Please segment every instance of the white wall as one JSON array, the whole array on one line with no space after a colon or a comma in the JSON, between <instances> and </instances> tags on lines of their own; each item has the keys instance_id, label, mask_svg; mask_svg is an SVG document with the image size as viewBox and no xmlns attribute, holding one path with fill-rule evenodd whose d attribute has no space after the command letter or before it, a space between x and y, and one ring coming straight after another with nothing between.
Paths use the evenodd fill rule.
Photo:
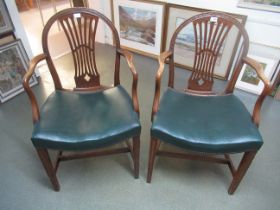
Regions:
<instances>
[{"instance_id":1,"label":"white wall","mask_svg":"<svg viewBox=\"0 0 280 210\"><path fill-rule=\"evenodd\" d=\"M88 0L89 5L89 9L90 8L94 9L102 13L108 18L111 20L112 20L111 7L111 0ZM96 39L98 42L112 44L112 35L109 28L104 27L104 23L102 29L98 30L97 37L97 39Z\"/></svg>"},{"instance_id":2,"label":"white wall","mask_svg":"<svg viewBox=\"0 0 280 210\"><path fill-rule=\"evenodd\" d=\"M89 8L92 8L104 14L105 14L104 11L104 5L105 7L104 1L96 0L88 0ZM98 27L96 35L96 41L101 43L105 43L105 38L106 36L105 31L104 24L100 23L102 24Z\"/></svg>"},{"instance_id":3,"label":"white wall","mask_svg":"<svg viewBox=\"0 0 280 210\"><path fill-rule=\"evenodd\" d=\"M16 0L5 0L6 5L11 17L14 27L14 32L15 36L19 39L21 39L26 51L29 58L32 58L33 56L31 48L26 34L21 21L15 1Z\"/></svg>"}]
</instances>

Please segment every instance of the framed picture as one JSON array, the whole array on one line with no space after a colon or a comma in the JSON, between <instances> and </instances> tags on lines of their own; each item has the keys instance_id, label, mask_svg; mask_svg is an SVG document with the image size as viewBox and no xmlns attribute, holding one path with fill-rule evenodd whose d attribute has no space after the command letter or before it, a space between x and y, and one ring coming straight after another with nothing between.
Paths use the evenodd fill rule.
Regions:
<instances>
[{"instance_id":1,"label":"framed picture","mask_svg":"<svg viewBox=\"0 0 280 210\"><path fill-rule=\"evenodd\" d=\"M277 67L275 71L275 78L273 82L273 91L271 92L271 96L275 98L276 100L280 100L280 62L279 60Z\"/></svg>"},{"instance_id":2,"label":"framed picture","mask_svg":"<svg viewBox=\"0 0 280 210\"><path fill-rule=\"evenodd\" d=\"M0 0L0 37L3 34L9 33L9 32L13 31L13 25L11 20L7 9L5 4L4 0Z\"/></svg>"},{"instance_id":3,"label":"framed picture","mask_svg":"<svg viewBox=\"0 0 280 210\"><path fill-rule=\"evenodd\" d=\"M253 9L269 11L276 12L280 12L280 0L239 0L238 4L236 4L240 7L249 8Z\"/></svg>"},{"instance_id":4,"label":"framed picture","mask_svg":"<svg viewBox=\"0 0 280 210\"><path fill-rule=\"evenodd\" d=\"M20 93L24 90L22 84L22 79L27 70L28 66L28 62L29 60L22 44L20 40L17 40L10 43L0 46L0 102L4 102L11 98ZM32 86L38 83L36 77L33 75L30 81L30 85Z\"/></svg>"},{"instance_id":5,"label":"framed picture","mask_svg":"<svg viewBox=\"0 0 280 210\"><path fill-rule=\"evenodd\" d=\"M178 35L175 45L174 56L175 65L190 70L192 70L194 59L195 48L194 37L194 31L192 27L186 26ZM238 48L238 44L240 39L240 35L235 27L233 28L227 37L222 47L221 47L214 71L215 77L222 79L227 79L236 53ZM193 16L210 10L177 5L173 4L167 4L167 11L165 29L165 37L162 39L165 40L164 50L168 50L171 38L177 27L185 20ZM246 21L247 17L243 15L233 14L229 14L238 20L244 25Z\"/></svg>"},{"instance_id":6,"label":"framed picture","mask_svg":"<svg viewBox=\"0 0 280 210\"><path fill-rule=\"evenodd\" d=\"M165 4L160 2L150 1L112 0L113 13L114 21L116 27L119 33L121 46L135 52L150 56L156 56L160 54L162 50L162 42L163 22L164 10Z\"/></svg>"},{"instance_id":7,"label":"framed picture","mask_svg":"<svg viewBox=\"0 0 280 210\"><path fill-rule=\"evenodd\" d=\"M242 69L240 73L235 87L252 93L260 95L264 87L264 86L263 82L259 79L255 70L249 66L245 64ZM252 55L248 55L248 57L252 58L259 62L263 66L264 72L264 73L269 80L271 80L271 78L275 70L276 61L268 58L260 57Z\"/></svg>"},{"instance_id":8,"label":"framed picture","mask_svg":"<svg viewBox=\"0 0 280 210\"><path fill-rule=\"evenodd\" d=\"M274 99L279 100L280 100L280 81L278 84L277 82L276 91L274 97Z\"/></svg>"}]
</instances>

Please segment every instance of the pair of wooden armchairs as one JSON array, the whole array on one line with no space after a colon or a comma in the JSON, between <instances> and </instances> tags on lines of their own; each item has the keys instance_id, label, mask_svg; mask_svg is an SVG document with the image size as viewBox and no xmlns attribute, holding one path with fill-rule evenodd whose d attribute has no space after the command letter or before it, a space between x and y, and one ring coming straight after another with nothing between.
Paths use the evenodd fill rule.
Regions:
<instances>
[{"instance_id":1,"label":"pair of wooden armchairs","mask_svg":"<svg viewBox=\"0 0 280 210\"><path fill-rule=\"evenodd\" d=\"M233 179L228 191L231 195L237 187L257 152L263 144L258 128L260 108L265 97L270 89L268 80L264 76L261 65L246 56L248 49L248 36L242 25L232 17L219 12L208 12L193 17L183 22L176 30L171 40L169 50L161 54L159 58L160 67L156 75L156 87L152 113L151 139L148 169L147 182L151 182L153 166L156 155L203 160L225 164L229 166ZM47 23L43 30L42 43L44 53L35 57L31 60L29 69L24 78L23 85L31 101L34 127L31 139L55 190L59 191L60 187L56 176L56 172L60 161L129 152L133 158L135 179L139 177L139 159L141 126L139 120L139 107L137 95L137 86L138 76L132 61L132 54L120 48L120 42L118 33L111 21L99 12L85 8L76 8L61 11L54 15ZM237 28L244 43L232 76L224 92L220 94L212 93L213 77L213 72L220 49L228 33L233 27ZM192 24L195 32L195 53L193 69L186 89L182 91L174 89L174 48L177 35L187 24ZM60 24L69 42L75 69L74 78L76 87L70 90L62 87L61 80L49 52L48 39L51 27L56 21ZM95 38L97 26L101 20L112 30L116 51L113 87L106 87L101 84L95 58ZM266 86L257 100L252 117L238 98L233 93L234 86L244 63L253 67ZM40 109L34 94L29 86L29 81L38 63L45 59L48 66L54 82L55 90L47 99ZM120 84L120 56L125 58L131 71L133 79L131 97ZM169 80L167 89L160 99L160 85L166 59L169 59ZM185 154L159 150L162 141L199 154ZM236 170L228 154L245 152L240 164ZM48 152L49 149L58 151L57 160L53 165ZM101 149L121 142L126 141L126 147L101 150ZM223 154L225 158L218 158L212 154ZM68 154L69 150L76 152Z\"/></svg>"}]
</instances>

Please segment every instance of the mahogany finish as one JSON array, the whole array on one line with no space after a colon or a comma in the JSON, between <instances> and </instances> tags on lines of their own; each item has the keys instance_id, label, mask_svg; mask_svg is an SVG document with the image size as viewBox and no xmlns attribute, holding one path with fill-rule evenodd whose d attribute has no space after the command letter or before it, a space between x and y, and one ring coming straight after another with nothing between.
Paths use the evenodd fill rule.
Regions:
<instances>
[{"instance_id":1,"label":"mahogany finish","mask_svg":"<svg viewBox=\"0 0 280 210\"><path fill-rule=\"evenodd\" d=\"M139 114L139 107L137 91L138 76L133 63L133 56L129 51L121 49L119 37L117 31L111 21L102 14L94 10L86 8L71 8L59 12L50 18L43 30L42 40L43 54L38 55L31 60L28 71L23 79L23 85L29 97L31 103L33 123L35 123L40 120L40 110L35 96L29 85L29 81L38 63L45 59L53 79L55 88L56 90L75 91L96 91L111 87L104 87L100 82L100 76L96 65L95 54L95 38L98 24L102 21L104 23L111 29L114 40L116 51L114 75L114 86L120 85L120 57L123 56L126 60L133 77L132 88L132 101L134 110ZM49 156L47 149L37 149L38 154L55 190L59 191L60 187L57 179L56 174L60 161L114 154L130 152L134 165L134 175L137 179L139 175L139 162L140 140L140 136L135 136L132 140L132 146L131 146L108 150L102 150L70 154L66 154L62 151L58 152L57 158L54 167ZM51 28L55 23L59 23L67 38L71 51L75 70L74 77L75 85L74 89L67 89L62 86L61 79L55 67L50 53L48 41Z\"/></svg>"},{"instance_id":2,"label":"mahogany finish","mask_svg":"<svg viewBox=\"0 0 280 210\"><path fill-rule=\"evenodd\" d=\"M269 81L265 75L261 64L247 56L249 44L249 39L243 25L238 22L237 20L230 16L220 12L205 12L184 21L176 30L171 38L169 50L162 53L159 57L159 68L156 75L155 95L154 96L152 111L152 119L157 112L159 107L161 84L161 80L164 70L165 63L169 58L169 75L168 86L174 89L174 54L175 42L178 35L186 26L190 25L194 28L195 42L195 53L194 58L193 71L187 83L185 90L186 94L198 95L202 96L213 95L219 96L229 94L233 92L236 81L244 64L251 66L256 71L258 76L264 84L264 88L261 94L257 99L254 108L252 116L252 120L258 127L260 118L260 109L265 98L269 93L271 89ZM245 174L257 151L245 151L244 155L237 169L236 170L228 154L224 154L224 158L217 158L212 155L202 154L185 154L166 151L160 151L160 139L156 139L151 136L149 159L148 167L147 182L151 182L153 167L156 155L161 156L166 156L176 158L181 158L206 161L224 164L228 165L233 177L232 182L228 190L228 194L233 194ZM241 51L237 58L233 73L225 89L222 93L216 93L212 90L214 81L213 74L219 51L228 34L234 26L238 30L242 41L241 46Z\"/></svg>"}]
</instances>

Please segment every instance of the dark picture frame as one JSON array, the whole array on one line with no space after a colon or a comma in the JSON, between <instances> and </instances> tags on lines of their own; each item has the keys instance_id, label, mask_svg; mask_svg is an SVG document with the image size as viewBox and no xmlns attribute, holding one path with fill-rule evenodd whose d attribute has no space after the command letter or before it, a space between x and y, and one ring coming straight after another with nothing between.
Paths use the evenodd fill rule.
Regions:
<instances>
[{"instance_id":1,"label":"dark picture frame","mask_svg":"<svg viewBox=\"0 0 280 210\"><path fill-rule=\"evenodd\" d=\"M0 47L0 102L4 102L24 91L22 84L22 80L28 68L29 60L22 43L19 39L1 46ZM33 86L38 83L38 82L34 74L30 81L30 86Z\"/></svg>"},{"instance_id":2,"label":"dark picture frame","mask_svg":"<svg viewBox=\"0 0 280 210\"><path fill-rule=\"evenodd\" d=\"M178 19L182 19L181 22L185 19L187 19L193 16L204 12L211 11L211 10L204 9L185 6L174 4L167 4L166 7L165 23L164 30L164 36L163 40L165 40L164 47L164 51L168 50L171 37L178 26L177 23ZM234 63L234 58L237 53L238 55L238 46L240 38L240 34L237 33L230 36L232 37L227 37L227 40L225 41L224 51L221 58L221 65L217 64L215 68L214 73L215 77L224 80L228 79L228 77L232 68L232 64ZM189 70L192 70L192 62L193 58L192 55L186 56L181 56L175 53L174 57L176 66ZM226 13L237 19L243 25L245 25L247 19L246 15L235 14L231 13ZM188 31L185 32L188 33ZM193 54L194 56L194 51Z\"/></svg>"},{"instance_id":3,"label":"dark picture frame","mask_svg":"<svg viewBox=\"0 0 280 210\"><path fill-rule=\"evenodd\" d=\"M13 31L13 25L6 6L4 0L0 0L0 36L7 34Z\"/></svg>"}]
</instances>

